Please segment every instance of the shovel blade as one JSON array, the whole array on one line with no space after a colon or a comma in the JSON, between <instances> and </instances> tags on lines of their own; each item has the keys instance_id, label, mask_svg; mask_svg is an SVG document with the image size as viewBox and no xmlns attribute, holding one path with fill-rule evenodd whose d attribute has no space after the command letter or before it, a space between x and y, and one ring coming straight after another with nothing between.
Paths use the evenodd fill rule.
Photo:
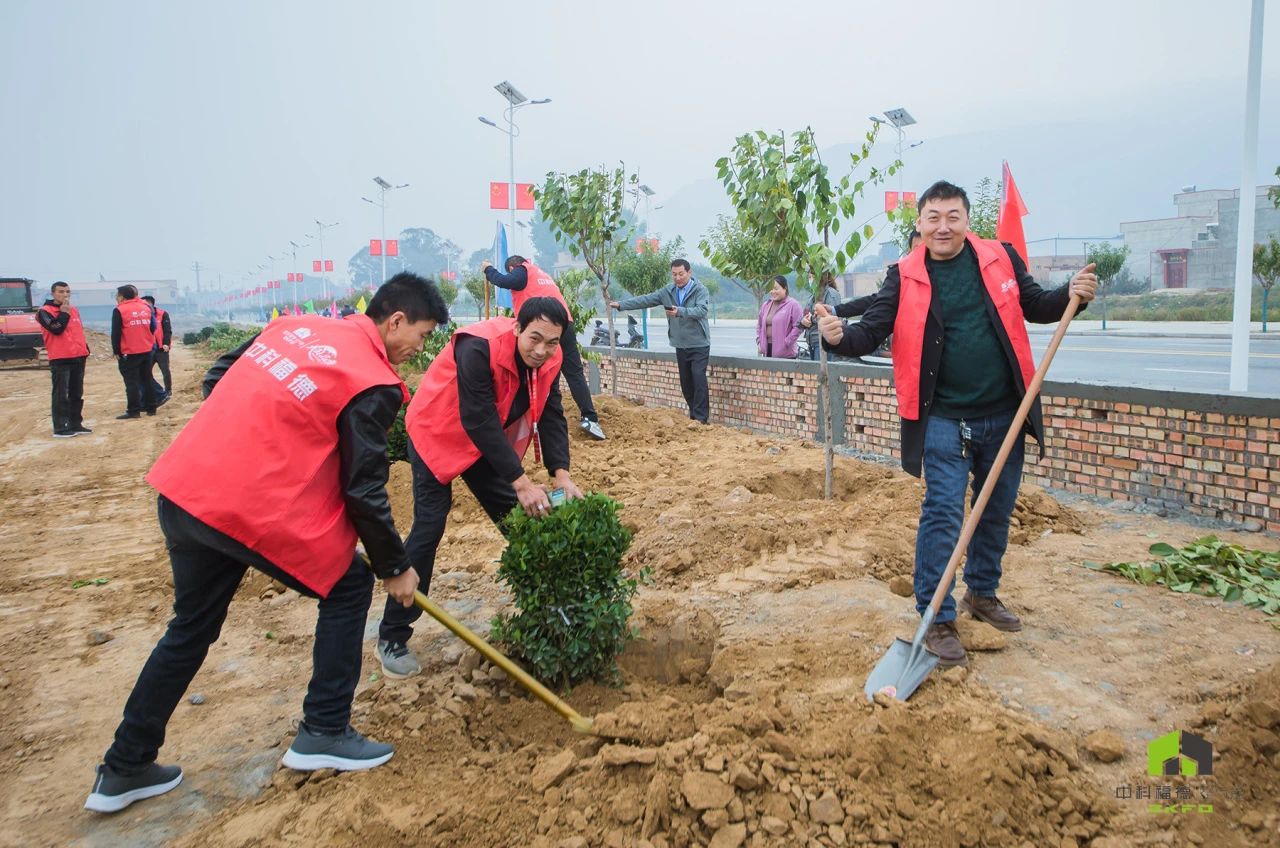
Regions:
<instances>
[{"instance_id":1,"label":"shovel blade","mask_svg":"<svg viewBox=\"0 0 1280 848\"><path fill-rule=\"evenodd\" d=\"M871 672L863 689L868 700L873 700L876 693L887 687L892 687L887 691L900 701L906 701L939 662L938 656L922 646L919 650L914 650L911 642L900 638L895 640Z\"/></svg>"}]
</instances>

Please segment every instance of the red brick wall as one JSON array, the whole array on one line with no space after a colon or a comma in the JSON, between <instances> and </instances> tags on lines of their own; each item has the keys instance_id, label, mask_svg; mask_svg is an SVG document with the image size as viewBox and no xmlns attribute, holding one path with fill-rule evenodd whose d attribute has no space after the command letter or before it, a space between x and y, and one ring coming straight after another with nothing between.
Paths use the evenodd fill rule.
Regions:
<instances>
[{"instance_id":1,"label":"red brick wall","mask_svg":"<svg viewBox=\"0 0 1280 848\"><path fill-rule=\"evenodd\" d=\"M1134 501L1237 522L1257 520L1269 531L1280 532L1280 401L1083 384L1047 383L1043 395L1046 441L1042 458L1030 448L1024 477L1040 485L1124 501ZM780 435L815 438L819 432L816 364L712 356L708 371L712 421ZM897 457L900 429L892 383L888 369L841 365L832 367L833 392L838 404L842 393L844 420L835 424L837 442L863 452ZM626 352L618 356L618 395L649 406L684 408L673 354ZM600 391L610 393L610 365L604 361L599 368Z\"/></svg>"}]
</instances>

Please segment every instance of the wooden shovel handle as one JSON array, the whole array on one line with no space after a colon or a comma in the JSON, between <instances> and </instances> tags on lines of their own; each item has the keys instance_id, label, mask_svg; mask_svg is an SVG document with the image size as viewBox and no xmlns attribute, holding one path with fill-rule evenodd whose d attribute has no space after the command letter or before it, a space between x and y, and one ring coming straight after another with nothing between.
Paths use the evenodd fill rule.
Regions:
<instances>
[{"instance_id":1,"label":"wooden shovel handle","mask_svg":"<svg viewBox=\"0 0 1280 848\"><path fill-rule=\"evenodd\" d=\"M1017 440L1023 437L1022 429L1032 405L1037 397L1045 376L1069 325L1081 302L1078 296L1072 295L1047 349L1017 410L1009 430L987 475L986 480L972 508L930 603L935 615L939 611L960 562L983 514L999 476Z\"/></svg>"}]
</instances>

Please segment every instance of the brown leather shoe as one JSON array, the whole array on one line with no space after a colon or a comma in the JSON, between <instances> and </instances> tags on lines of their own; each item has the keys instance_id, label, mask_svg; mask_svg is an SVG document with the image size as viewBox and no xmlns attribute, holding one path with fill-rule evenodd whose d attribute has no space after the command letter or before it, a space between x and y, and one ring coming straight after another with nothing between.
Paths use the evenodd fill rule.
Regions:
<instances>
[{"instance_id":1,"label":"brown leather shoe","mask_svg":"<svg viewBox=\"0 0 1280 848\"><path fill-rule=\"evenodd\" d=\"M973 616L974 618L987 623L999 630L1007 632L1016 632L1022 630L1022 623L1019 617L1013 613L995 596L989 597L976 596L971 592L966 592L959 605L961 609Z\"/></svg>"},{"instance_id":2,"label":"brown leather shoe","mask_svg":"<svg viewBox=\"0 0 1280 848\"><path fill-rule=\"evenodd\" d=\"M939 656L939 667L944 668L967 665L967 656L953 621L935 622L926 633L925 640L925 647Z\"/></svg>"}]
</instances>

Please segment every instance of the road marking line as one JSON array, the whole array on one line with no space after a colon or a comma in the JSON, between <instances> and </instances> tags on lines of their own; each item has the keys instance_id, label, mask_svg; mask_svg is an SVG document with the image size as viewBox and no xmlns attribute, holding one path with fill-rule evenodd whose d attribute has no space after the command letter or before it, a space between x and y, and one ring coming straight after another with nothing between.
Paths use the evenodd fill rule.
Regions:
<instances>
[{"instance_id":1,"label":"road marking line","mask_svg":"<svg viewBox=\"0 0 1280 848\"><path fill-rule=\"evenodd\" d=\"M1225 376L1229 375L1229 372L1224 372L1186 369L1164 368L1145 368L1144 371L1170 372L1179 373L1214 375Z\"/></svg>"},{"instance_id":2,"label":"road marking line","mask_svg":"<svg viewBox=\"0 0 1280 848\"><path fill-rule=\"evenodd\" d=\"M1117 353L1157 355L1214 357L1230 357L1231 353L1227 351L1210 351L1156 350L1140 348L1122 348L1118 349L1110 348L1075 347L1068 346L1061 349L1067 351ZM1249 358L1280 359L1280 354L1251 353Z\"/></svg>"}]
</instances>

